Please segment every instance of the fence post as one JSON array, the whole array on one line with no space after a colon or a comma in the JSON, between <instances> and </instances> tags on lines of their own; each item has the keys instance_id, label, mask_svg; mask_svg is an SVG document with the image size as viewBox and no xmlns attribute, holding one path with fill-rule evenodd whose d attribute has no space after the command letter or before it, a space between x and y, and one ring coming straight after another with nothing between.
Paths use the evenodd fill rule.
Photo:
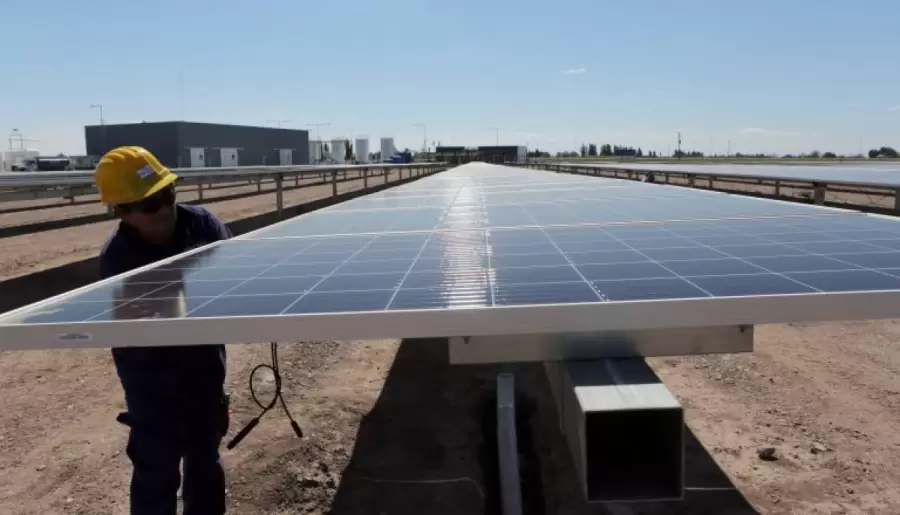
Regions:
<instances>
[{"instance_id":1,"label":"fence post","mask_svg":"<svg viewBox=\"0 0 900 515\"><path fill-rule=\"evenodd\" d=\"M275 176L276 190L276 209L279 220L283 215L283 175L279 173Z\"/></svg>"}]
</instances>

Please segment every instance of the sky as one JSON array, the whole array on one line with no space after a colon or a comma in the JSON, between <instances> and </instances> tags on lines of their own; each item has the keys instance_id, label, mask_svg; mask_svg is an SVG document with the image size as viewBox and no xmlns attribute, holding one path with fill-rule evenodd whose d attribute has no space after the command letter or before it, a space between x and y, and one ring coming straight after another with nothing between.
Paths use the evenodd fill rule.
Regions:
<instances>
[{"instance_id":1,"label":"sky","mask_svg":"<svg viewBox=\"0 0 900 515\"><path fill-rule=\"evenodd\" d=\"M177 120L291 127L317 131L308 124L329 123L320 129L323 138L369 136L375 149L379 137L392 136L398 148L422 148L424 123L428 144L461 145L519 144L554 152L570 150L590 142L628 145L665 153L675 150L677 131L682 133L682 148L710 153L797 153L817 150L851 154L882 145L900 146L900 69L895 62L900 43L900 2L889 0L757 0L750 2L711 0L633 0L481 1L345 0L341 2L157 0L153 2L34 0L2 3L0 43L4 49L5 72L0 83L0 136L17 129L43 154L84 152L83 125L100 123L99 103L106 123Z\"/></svg>"}]
</instances>

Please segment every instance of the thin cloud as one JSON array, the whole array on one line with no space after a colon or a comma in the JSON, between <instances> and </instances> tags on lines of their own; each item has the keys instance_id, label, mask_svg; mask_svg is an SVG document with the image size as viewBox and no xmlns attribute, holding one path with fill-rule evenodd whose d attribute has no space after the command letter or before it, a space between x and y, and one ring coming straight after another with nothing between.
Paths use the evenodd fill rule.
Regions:
<instances>
[{"instance_id":1,"label":"thin cloud","mask_svg":"<svg viewBox=\"0 0 900 515\"><path fill-rule=\"evenodd\" d=\"M777 130L754 127L749 127L741 130L740 132L743 134L762 134L780 136L795 136L801 134L797 132Z\"/></svg>"},{"instance_id":2,"label":"thin cloud","mask_svg":"<svg viewBox=\"0 0 900 515\"><path fill-rule=\"evenodd\" d=\"M888 111L900 111L900 105L895 105L897 106L892 106L888 108Z\"/></svg>"},{"instance_id":3,"label":"thin cloud","mask_svg":"<svg viewBox=\"0 0 900 515\"><path fill-rule=\"evenodd\" d=\"M586 68L581 67L583 68L578 68L568 69L563 71L562 74L567 75L578 75L583 74L587 71Z\"/></svg>"}]
</instances>

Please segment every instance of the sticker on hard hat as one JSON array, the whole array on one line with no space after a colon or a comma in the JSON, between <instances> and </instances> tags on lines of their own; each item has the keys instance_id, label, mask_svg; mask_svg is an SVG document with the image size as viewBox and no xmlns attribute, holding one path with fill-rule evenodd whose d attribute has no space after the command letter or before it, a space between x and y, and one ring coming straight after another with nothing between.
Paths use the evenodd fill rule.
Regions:
<instances>
[{"instance_id":1,"label":"sticker on hard hat","mask_svg":"<svg viewBox=\"0 0 900 515\"><path fill-rule=\"evenodd\" d=\"M145 165L137 170L137 173L141 179L145 179L150 176L155 174L155 170L149 165Z\"/></svg>"}]
</instances>

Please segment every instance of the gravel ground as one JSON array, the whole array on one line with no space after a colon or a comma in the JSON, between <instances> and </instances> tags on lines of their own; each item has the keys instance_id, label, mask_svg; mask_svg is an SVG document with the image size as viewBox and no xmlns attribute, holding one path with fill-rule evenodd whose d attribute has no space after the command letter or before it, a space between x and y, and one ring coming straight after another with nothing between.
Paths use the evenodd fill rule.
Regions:
<instances>
[{"instance_id":1,"label":"gravel ground","mask_svg":"<svg viewBox=\"0 0 900 515\"><path fill-rule=\"evenodd\" d=\"M767 513L900 514L900 320L763 326L757 329L755 353L745 355L654 359L651 364L684 405L689 428L687 478L690 489L684 502L589 507L581 501L540 366L513 366L520 392L526 513L570 514ZM271 412L237 450L222 452L228 469L231 512L246 514L338 513L443 514L496 513L496 478L490 436L491 393L497 366L447 366L444 341L305 342L299 333L296 341L281 345L286 401L307 435L297 440L280 410ZM108 350L10 352L0 355L0 514L126 514L130 466L123 452L127 432L113 420L124 405ZM115 224L106 222L3 240L0 274L9 277L95 255ZM229 345L229 387L235 397L231 435L257 413L246 388L251 367L267 360L267 343ZM207 204L223 219L234 220L272 209L272 194ZM284 196L295 203L330 194L330 187L302 189ZM760 459L760 451L767 448L774 460Z\"/></svg>"}]
</instances>

